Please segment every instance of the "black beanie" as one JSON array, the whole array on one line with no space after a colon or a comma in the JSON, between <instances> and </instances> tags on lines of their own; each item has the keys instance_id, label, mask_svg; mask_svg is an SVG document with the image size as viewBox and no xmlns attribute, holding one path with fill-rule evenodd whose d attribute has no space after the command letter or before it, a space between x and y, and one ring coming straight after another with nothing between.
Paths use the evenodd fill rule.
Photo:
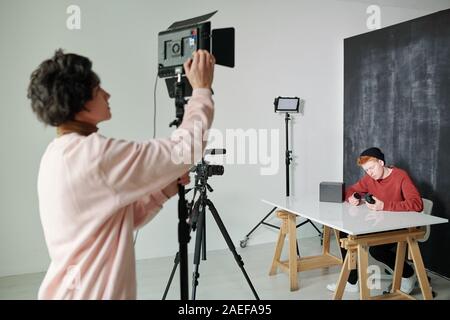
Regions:
<instances>
[{"instance_id":1,"label":"black beanie","mask_svg":"<svg viewBox=\"0 0 450 320\"><path fill-rule=\"evenodd\" d=\"M380 149L375 147L373 147L363 151L360 155L360 157L367 156L373 157L383 161L384 163L385 161L385 159L384 155Z\"/></svg>"}]
</instances>

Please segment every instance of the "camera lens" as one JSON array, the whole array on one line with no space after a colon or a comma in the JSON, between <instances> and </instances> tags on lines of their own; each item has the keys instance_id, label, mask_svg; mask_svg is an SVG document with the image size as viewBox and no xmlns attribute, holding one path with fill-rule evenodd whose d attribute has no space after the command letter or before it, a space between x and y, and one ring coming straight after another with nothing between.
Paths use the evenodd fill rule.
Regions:
<instances>
[{"instance_id":1,"label":"camera lens","mask_svg":"<svg viewBox=\"0 0 450 320\"><path fill-rule=\"evenodd\" d=\"M375 199L373 199L373 195L369 193L368 192L365 196L365 199L367 203L371 204L375 204L376 200L375 202Z\"/></svg>"},{"instance_id":2,"label":"camera lens","mask_svg":"<svg viewBox=\"0 0 450 320\"><path fill-rule=\"evenodd\" d=\"M219 175L223 175L224 171L224 167L221 165L209 165L208 170L208 176Z\"/></svg>"}]
</instances>

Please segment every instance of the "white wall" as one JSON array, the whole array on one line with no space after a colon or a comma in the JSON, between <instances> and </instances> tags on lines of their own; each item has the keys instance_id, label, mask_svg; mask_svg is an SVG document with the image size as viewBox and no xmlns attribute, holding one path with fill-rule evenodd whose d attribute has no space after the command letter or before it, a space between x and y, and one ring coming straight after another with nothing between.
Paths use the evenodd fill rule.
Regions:
<instances>
[{"instance_id":1,"label":"white wall","mask_svg":"<svg viewBox=\"0 0 450 320\"><path fill-rule=\"evenodd\" d=\"M153 89L157 58L157 33L167 28L171 23L215 10L220 10L212 20L213 28L234 26L236 30L236 69L217 68L214 82L216 109L214 127L223 131L227 129L280 129L279 156L280 171L275 176L260 176L260 165L225 165L225 175L209 180L215 191L210 195L236 245L270 208L260 202L261 195L284 195L284 119L273 113L273 98L280 95L301 97L306 101L304 114L296 116L291 130L295 162L292 175L293 193L306 192L317 193L320 180L342 180L343 138L343 38L366 32L367 5L380 4L382 27L407 20L450 7L450 1L353 1L337 0L315 1L311 0L293 1L268 0L264 1L187 1L177 0L154 1L58 0L24 1L0 0L0 134L1 144L0 193L0 276L46 270L49 260L39 219L36 182L40 158L47 145L55 136L54 128L44 128L32 114L26 94L30 73L41 61L51 56L56 48L89 56L105 87L111 94L112 120L100 125L103 135L144 141L153 133ZM158 217L141 231L136 248L138 259L175 254L177 247L177 213L175 198L167 204ZM172 130L167 127L174 116L173 100L168 99L164 82L159 80L157 92L157 136L168 136ZM66 28L66 9L71 3L81 6L82 20L81 30L71 31ZM208 249L226 248L225 243L213 221L208 219ZM254 233L249 245L274 241L276 232L263 226ZM310 226L301 228L301 236L314 235Z\"/></svg>"}]
</instances>

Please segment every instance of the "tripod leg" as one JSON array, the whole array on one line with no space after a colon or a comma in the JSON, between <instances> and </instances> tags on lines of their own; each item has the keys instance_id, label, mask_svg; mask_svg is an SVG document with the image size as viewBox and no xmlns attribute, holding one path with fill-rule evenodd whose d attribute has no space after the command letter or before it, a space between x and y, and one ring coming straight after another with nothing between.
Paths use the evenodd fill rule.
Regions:
<instances>
[{"instance_id":1,"label":"tripod leg","mask_svg":"<svg viewBox=\"0 0 450 320\"><path fill-rule=\"evenodd\" d=\"M196 296L196 289L198 285L199 272L200 258L201 250L204 237L205 215L205 205L200 205L199 209L197 225L196 234L195 248L194 253L194 269L192 283L192 300L195 300Z\"/></svg>"},{"instance_id":2,"label":"tripod leg","mask_svg":"<svg viewBox=\"0 0 450 320\"><path fill-rule=\"evenodd\" d=\"M203 220L202 237L202 260L206 261L206 218L204 210L205 210L205 207L203 205Z\"/></svg>"},{"instance_id":3,"label":"tripod leg","mask_svg":"<svg viewBox=\"0 0 450 320\"><path fill-rule=\"evenodd\" d=\"M316 229L320 236L324 235L322 233L322 231L320 231L316 225L310 220L308 218L308 222Z\"/></svg>"},{"instance_id":4,"label":"tripod leg","mask_svg":"<svg viewBox=\"0 0 450 320\"><path fill-rule=\"evenodd\" d=\"M243 274L247 281L256 299L259 300L259 297L253 285L244 268L244 264L240 255L236 251L236 249L217 211L212 202L207 198L206 203L214 218L226 242L236 261L243 273Z\"/></svg>"},{"instance_id":5,"label":"tripod leg","mask_svg":"<svg viewBox=\"0 0 450 320\"><path fill-rule=\"evenodd\" d=\"M246 247L247 243L251 234L262 224L263 224L266 219L278 208L276 207L274 207L254 228L246 235L244 239L240 241L240 245L242 248Z\"/></svg>"},{"instance_id":6,"label":"tripod leg","mask_svg":"<svg viewBox=\"0 0 450 320\"><path fill-rule=\"evenodd\" d=\"M174 259L174 265L172 270L167 284L166 287L165 291L163 295L162 300L165 300L170 287L175 273L178 265L179 263L179 252L177 252Z\"/></svg>"},{"instance_id":7,"label":"tripod leg","mask_svg":"<svg viewBox=\"0 0 450 320\"><path fill-rule=\"evenodd\" d=\"M178 184L178 193L179 197L178 204L178 220L179 218L178 227L179 255L180 287L180 300L189 300L188 266L188 243L190 239L189 233L190 229L186 219L188 219L187 204L185 197L185 186Z\"/></svg>"}]
</instances>

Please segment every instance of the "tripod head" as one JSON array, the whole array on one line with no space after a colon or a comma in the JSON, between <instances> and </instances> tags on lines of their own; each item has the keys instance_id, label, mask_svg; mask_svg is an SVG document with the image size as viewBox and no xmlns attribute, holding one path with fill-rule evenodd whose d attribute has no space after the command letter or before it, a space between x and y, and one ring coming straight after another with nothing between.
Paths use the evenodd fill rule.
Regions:
<instances>
[{"instance_id":1,"label":"tripod head","mask_svg":"<svg viewBox=\"0 0 450 320\"><path fill-rule=\"evenodd\" d=\"M186 93L185 90L186 84L189 84L186 77L182 76L183 69L180 67L176 69L176 81L172 84L174 89L174 93L176 112L176 119L172 121L169 125L169 127L175 126L178 127L180 126L183 119L184 113L184 108L188 101L185 97Z\"/></svg>"}]
</instances>

